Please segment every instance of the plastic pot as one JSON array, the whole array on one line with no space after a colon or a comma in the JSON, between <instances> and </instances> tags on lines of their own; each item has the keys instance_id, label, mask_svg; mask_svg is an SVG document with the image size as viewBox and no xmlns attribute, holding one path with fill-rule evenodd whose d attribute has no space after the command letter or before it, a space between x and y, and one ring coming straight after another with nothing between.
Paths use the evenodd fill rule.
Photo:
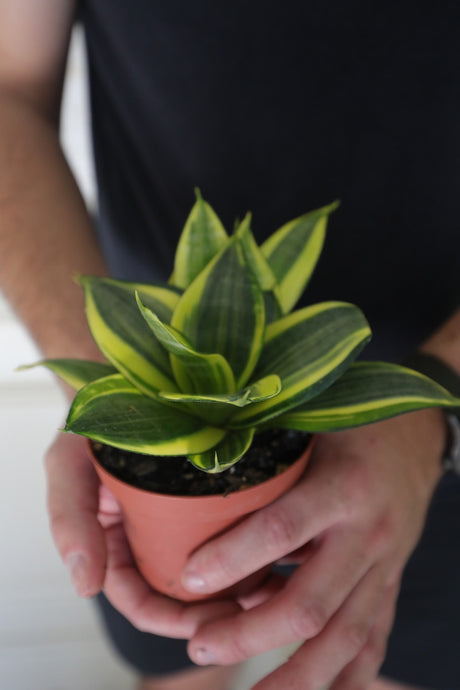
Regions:
<instances>
[{"instance_id":1,"label":"plastic pot","mask_svg":"<svg viewBox=\"0 0 460 690\"><path fill-rule=\"evenodd\" d=\"M94 456L89 444L92 460L100 480L116 498L122 510L126 534L135 560L140 571L154 589L171 597L186 601L200 600L203 596L192 594L181 587L181 574L187 559L194 550L212 537L224 531L251 513L273 502L296 483L305 470L313 444L311 439L302 456L282 473L256 486L226 495L215 495L199 497L173 496L141 489L133 486L115 477L102 467Z\"/></svg>"}]
</instances>

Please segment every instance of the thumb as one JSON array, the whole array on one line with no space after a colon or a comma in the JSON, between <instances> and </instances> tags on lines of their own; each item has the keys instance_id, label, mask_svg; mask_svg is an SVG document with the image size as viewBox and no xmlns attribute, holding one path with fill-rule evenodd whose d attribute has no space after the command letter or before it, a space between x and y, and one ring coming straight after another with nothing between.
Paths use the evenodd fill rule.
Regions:
<instances>
[{"instance_id":1,"label":"thumb","mask_svg":"<svg viewBox=\"0 0 460 690\"><path fill-rule=\"evenodd\" d=\"M85 438L60 433L47 452L45 462L48 490L48 508L51 530L55 543L62 559L70 571L73 582L78 594L83 597L92 597L100 591L104 581L106 562L106 547L104 531L97 518L99 502L99 481L88 457Z\"/></svg>"}]
</instances>

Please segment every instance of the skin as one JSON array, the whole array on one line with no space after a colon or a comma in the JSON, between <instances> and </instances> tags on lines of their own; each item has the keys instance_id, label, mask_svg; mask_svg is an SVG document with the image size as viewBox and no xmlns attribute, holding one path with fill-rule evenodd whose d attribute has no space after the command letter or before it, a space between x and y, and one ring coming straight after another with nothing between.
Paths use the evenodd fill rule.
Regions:
<instances>
[{"instance_id":1,"label":"skin","mask_svg":"<svg viewBox=\"0 0 460 690\"><path fill-rule=\"evenodd\" d=\"M402 570L421 533L430 497L440 476L439 461L445 440L445 427L440 411L427 410L352 431L320 436L304 480L280 500L196 552L186 570L198 590L212 592L230 585L266 564L283 559L301 563L298 572L288 583L275 577L245 600L181 605L153 592L137 572L129 553L116 501L99 484L87 458L83 439L59 434L47 453L48 499L51 529L61 557L68 567L79 596L90 597L103 589L112 604L141 630L188 639L191 657L201 666L213 661L226 667L277 645L296 641L302 645L286 664L256 685L256 690L311 690L331 681L333 690L395 690L403 687L375 680L391 625ZM107 270L82 199L59 146L58 113L74 4L71 0L0 0L0 258L0 285L46 357L65 356L96 359L99 355L86 327L81 290L71 280L73 273L105 275ZM457 313L424 347L460 370L460 317ZM225 667L220 677L215 670L199 677L202 689L223 687L229 676ZM151 689L184 687L184 674L165 685L162 678L142 681Z\"/></svg>"},{"instance_id":2,"label":"skin","mask_svg":"<svg viewBox=\"0 0 460 690\"><path fill-rule=\"evenodd\" d=\"M184 585L190 575L197 591L210 592L239 580L262 566L293 554L291 560L300 564L295 574L286 582L278 581L265 600L222 621L215 621L202 626L189 643L189 654L196 663L232 664L266 650L290 643L303 643L286 664L256 685L256 690L274 690L279 687L305 690L318 689L331 682L333 690L368 688L383 660L386 642L392 623L402 570L421 533L431 493L440 475L439 460L443 447L443 419L437 411L430 410L393 419L358 430L320 435L303 480L290 492L267 508L253 515L230 532L203 547L192 557L184 574Z\"/></svg>"}]
</instances>

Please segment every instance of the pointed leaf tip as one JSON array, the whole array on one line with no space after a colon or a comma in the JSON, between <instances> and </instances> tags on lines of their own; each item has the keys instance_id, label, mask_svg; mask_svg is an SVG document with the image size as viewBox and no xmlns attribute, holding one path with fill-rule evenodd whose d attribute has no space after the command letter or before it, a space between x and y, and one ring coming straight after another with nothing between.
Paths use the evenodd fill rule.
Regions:
<instances>
[{"instance_id":1,"label":"pointed leaf tip","mask_svg":"<svg viewBox=\"0 0 460 690\"><path fill-rule=\"evenodd\" d=\"M200 190L195 188L196 201L190 212L176 248L174 267L170 282L180 288L186 289L199 274L222 249L228 241L228 236L219 218L211 206L202 198Z\"/></svg>"},{"instance_id":2,"label":"pointed leaf tip","mask_svg":"<svg viewBox=\"0 0 460 690\"><path fill-rule=\"evenodd\" d=\"M322 250L329 216L339 205L338 200L328 205L309 212L285 224L266 240L261 247L263 253L277 279L279 299L284 313L290 312L302 294L312 275Z\"/></svg>"}]
</instances>

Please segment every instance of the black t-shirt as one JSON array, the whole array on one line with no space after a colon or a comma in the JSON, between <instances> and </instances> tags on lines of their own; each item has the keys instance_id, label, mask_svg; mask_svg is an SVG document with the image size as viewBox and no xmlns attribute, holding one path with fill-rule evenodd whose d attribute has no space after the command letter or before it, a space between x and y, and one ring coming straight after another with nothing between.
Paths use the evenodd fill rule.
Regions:
<instances>
[{"instance_id":1,"label":"black t-shirt","mask_svg":"<svg viewBox=\"0 0 460 690\"><path fill-rule=\"evenodd\" d=\"M460 66L458 42L460 10L457 2L333 0L232 0L83 0L80 13L86 29L90 67L94 144L100 196L100 238L115 276L141 280L167 276L171 270L173 248L194 199L194 187L198 186L229 229L248 209L253 212L253 230L260 239L295 216L339 198L343 204L331 219L324 253L305 296L307 302L343 298L361 305L374 329L375 348L365 351L397 358L440 323L459 304Z\"/></svg>"}]
</instances>

